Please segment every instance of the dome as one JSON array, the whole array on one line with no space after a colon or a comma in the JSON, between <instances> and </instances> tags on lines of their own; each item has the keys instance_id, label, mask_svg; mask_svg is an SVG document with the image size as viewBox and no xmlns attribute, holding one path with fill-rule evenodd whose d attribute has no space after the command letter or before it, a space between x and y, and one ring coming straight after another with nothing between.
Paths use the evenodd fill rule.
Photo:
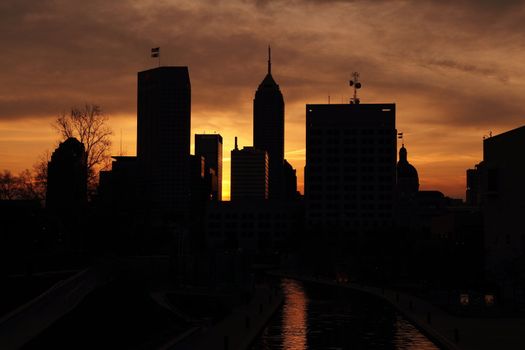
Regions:
<instances>
[{"instance_id":1,"label":"dome","mask_svg":"<svg viewBox=\"0 0 525 350\"><path fill-rule=\"evenodd\" d=\"M407 151L403 144L399 152L399 160L397 164L396 170L397 176L397 184L398 190L402 193L417 193L419 189L419 182L418 173L415 167L410 164L407 159Z\"/></svg>"}]
</instances>

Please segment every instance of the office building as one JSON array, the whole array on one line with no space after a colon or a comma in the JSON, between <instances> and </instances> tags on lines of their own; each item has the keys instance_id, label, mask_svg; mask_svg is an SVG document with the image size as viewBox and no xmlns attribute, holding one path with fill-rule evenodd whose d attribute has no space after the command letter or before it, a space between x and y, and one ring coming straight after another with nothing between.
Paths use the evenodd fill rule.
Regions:
<instances>
[{"instance_id":1,"label":"office building","mask_svg":"<svg viewBox=\"0 0 525 350\"><path fill-rule=\"evenodd\" d=\"M231 151L231 201L246 200L264 200L268 199L268 190L269 186L268 175L268 155L266 151L258 150L253 147L244 147L241 151L237 147L236 141L235 149Z\"/></svg>"},{"instance_id":2,"label":"office building","mask_svg":"<svg viewBox=\"0 0 525 350\"><path fill-rule=\"evenodd\" d=\"M520 276L516 272L520 261L524 261L525 255L525 234L523 228L523 215L525 211L525 161L520 152L525 149L525 126L523 126L483 140L483 161L477 165L479 180L479 199L484 221L485 245L486 258L485 263L487 279L498 283L505 298L515 298L519 295L523 302L524 298L525 284Z\"/></svg>"},{"instance_id":3,"label":"office building","mask_svg":"<svg viewBox=\"0 0 525 350\"><path fill-rule=\"evenodd\" d=\"M133 156L113 156L112 167L110 171L100 171L99 178L98 196L101 204L105 207L120 211L127 211L132 210L137 207L137 176L138 172L137 165L137 157Z\"/></svg>"},{"instance_id":4,"label":"office building","mask_svg":"<svg viewBox=\"0 0 525 350\"><path fill-rule=\"evenodd\" d=\"M139 189L142 202L146 208L161 212L173 213L175 217L185 217L187 213L187 204L190 195L189 172L191 108L191 90L188 67L159 67L138 73L137 120L137 153L139 173Z\"/></svg>"},{"instance_id":5,"label":"office building","mask_svg":"<svg viewBox=\"0 0 525 350\"><path fill-rule=\"evenodd\" d=\"M273 254L282 251L293 237L300 237L303 233L302 229L304 218L302 201L230 201L218 203L210 203L207 210L206 227L206 238L208 247L218 250L241 251L245 253L266 254Z\"/></svg>"},{"instance_id":6,"label":"office building","mask_svg":"<svg viewBox=\"0 0 525 350\"><path fill-rule=\"evenodd\" d=\"M284 189L283 187L284 145L284 100L278 84L274 80L271 73L271 57L269 52L267 74L258 87L253 103L253 144L255 149L268 152L269 164L269 199L282 198Z\"/></svg>"},{"instance_id":7,"label":"office building","mask_svg":"<svg viewBox=\"0 0 525 350\"><path fill-rule=\"evenodd\" d=\"M222 201L222 152L223 140L221 135L217 134L195 134L195 155L198 156L204 157L205 161L205 165L207 169L211 170L212 182L211 186L212 190L211 195L211 200L218 201Z\"/></svg>"},{"instance_id":8,"label":"office building","mask_svg":"<svg viewBox=\"0 0 525 350\"><path fill-rule=\"evenodd\" d=\"M393 196L396 184L396 156L397 142L395 124L395 104L308 104L306 108L306 145L305 190L307 224L313 229L323 232L329 231L336 234L357 233L389 227L392 223Z\"/></svg>"}]
</instances>

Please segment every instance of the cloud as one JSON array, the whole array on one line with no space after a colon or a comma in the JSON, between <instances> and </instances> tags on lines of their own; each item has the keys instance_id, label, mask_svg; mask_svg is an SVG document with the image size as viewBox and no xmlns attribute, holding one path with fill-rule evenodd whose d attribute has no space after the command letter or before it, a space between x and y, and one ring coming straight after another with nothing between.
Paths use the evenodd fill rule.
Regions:
<instances>
[{"instance_id":1,"label":"cloud","mask_svg":"<svg viewBox=\"0 0 525 350\"><path fill-rule=\"evenodd\" d=\"M192 85L192 125L194 131L219 131L225 138L225 150L231 149L234 135L239 136L241 145L251 144L252 100L257 86L266 73L266 46L271 43L273 50L273 74L282 89L286 102L286 149L293 150L304 148L304 104L309 103L325 103L330 94L332 101L347 100L351 92L346 82L353 71L360 71L363 81L362 102L396 102L398 106L398 126L425 135L436 127L455 132L459 126L473 132L518 126L525 115L522 99L525 94L524 6L522 1L384 1L316 1L312 0L270 1L239 0L235 1L118 1L20 0L0 2L0 27L2 47L0 81L0 121L11 123L26 120L41 119L48 123L59 113L77 104L98 103L110 114L134 118L136 106L136 72L156 66L156 61L149 57L149 48L161 46L161 63L168 65L189 65ZM447 153L459 141L449 140L447 144L436 144ZM294 155L294 167L302 168L300 156ZM412 146L427 149L422 138Z\"/></svg>"}]
</instances>

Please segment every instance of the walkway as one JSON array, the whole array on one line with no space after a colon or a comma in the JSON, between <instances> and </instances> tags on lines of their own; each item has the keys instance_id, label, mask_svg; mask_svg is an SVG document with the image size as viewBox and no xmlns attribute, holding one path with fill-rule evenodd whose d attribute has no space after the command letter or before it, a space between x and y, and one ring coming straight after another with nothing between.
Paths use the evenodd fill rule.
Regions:
<instances>
[{"instance_id":1,"label":"walkway","mask_svg":"<svg viewBox=\"0 0 525 350\"><path fill-rule=\"evenodd\" d=\"M159 349L186 350L207 349L211 350L215 349L220 350L247 350L256 337L264 328L268 321L282 303L283 298L278 289L270 289L266 287L257 287L253 297L249 303L237 307L223 320L217 324L205 330L193 330L187 334L187 337L182 340L176 338Z\"/></svg>"}]
</instances>

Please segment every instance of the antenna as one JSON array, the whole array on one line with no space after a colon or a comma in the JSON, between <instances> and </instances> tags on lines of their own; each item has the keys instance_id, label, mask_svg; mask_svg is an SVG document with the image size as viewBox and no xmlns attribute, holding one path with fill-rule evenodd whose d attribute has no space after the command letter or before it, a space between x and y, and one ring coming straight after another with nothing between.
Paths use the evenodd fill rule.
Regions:
<instances>
[{"instance_id":1,"label":"antenna","mask_svg":"<svg viewBox=\"0 0 525 350\"><path fill-rule=\"evenodd\" d=\"M404 145L404 139L403 132L399 132L401 133L398 133L398 139L401 139L402 143L402 148Z\"/></svg>"},{"instance_id":2,"label":"antenna","mask_svg":"<svg viewBox=\"0 0 525 350\"><path fill-rule=\"evenodd\" d=\"M361 88L361 84L359 81L359 73L357 72L353 72L352 77L353 78L349 81L349 85L352 86L353 86L353 90L354 94L353 93L353 98L350 99L350 104L358 104L360 103L360 99L357 96L357 90Z\"/></svg>"},{"instance_id":3,"label":"antenna","mask_svg":"<svg viewBox=\"0 0 525 350\"><path fill-rule=\"evenodd\" d=\"M269 44L268 47L268 74L271 74L271 48Z\"/></svg>"},{"instance_id":4,"label":"antenna","mask_svg":"<svg viewBox=\"0 0 525 350\"><path fill-rule=\"evenodd\" d=\"M238 145L237 136L235 136L235 150L238 150Z\"/></svg>"}]
</instances>

